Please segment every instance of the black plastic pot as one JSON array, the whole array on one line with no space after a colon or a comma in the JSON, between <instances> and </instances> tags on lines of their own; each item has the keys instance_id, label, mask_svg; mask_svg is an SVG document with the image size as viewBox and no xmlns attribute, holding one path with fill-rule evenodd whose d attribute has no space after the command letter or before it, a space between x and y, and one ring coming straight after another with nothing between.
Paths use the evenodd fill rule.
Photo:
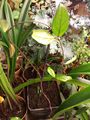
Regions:
<instances>
[{"instance_id":1,"label":"black plastic pot","mask_svg":"<svg viewBox=\"0 0 90 120\"><path fill-rule=\"evenodd\" d=\"M28 116L27 120L43 120L49 119L53 114L54 116L54 114L59 106L53 106L50 108L49 106L44 108L34 108L36 109L31 108L29 98L30 97L29 94L30 90L29 89L30 85L27 89L27 94L28 92L27 96L27 100L28 112ZM52 112L51 110L52 108ZM33 99L33 98L32 97L32 99ZM31 118L32 119L30 119L30 118Z\"/></svg>"},{"instance_id":2,"label":"black plastic pot","mask_svg":"<svg viewBox=\"0 0 90 120\"><path fill-rule=\"evenodd\" d=\"M59 91L57 85L58 84L54 81L50 82L44 82L42 83L43 91L47 97L50 101L51 104L51 108L49 103L48 101L42 93L42 91L40 94L41 89L41 85L40 83L34 84L31 85L27 87L27 108L28 106L27 120L45 120L49 118L54 114L58 107L61 103L61 101ZM37 77L37 72L30 66L26 68L23 73L23 78L27 81L28 79L32 79ZM51 110L52 108L52 112Z\"/></svg>"},{"instance_id":3,"label":"black plastic pot","mask_svg":"<svg viewBox=\"0 0 90 120\"><path fill-rule=\"evenodd\" d=\"M48 108L44 108L32 109L28 106L29 112L28 110L28 114L30 114L31 115L33 119L38 120L45 120L49 118L50 118L51 115L54 114L55 111L57 110L58 106L54 107L52 107L52 113L49 107ZM29 118L28 120L30 120Z\"/></svg>"}]
</instances>

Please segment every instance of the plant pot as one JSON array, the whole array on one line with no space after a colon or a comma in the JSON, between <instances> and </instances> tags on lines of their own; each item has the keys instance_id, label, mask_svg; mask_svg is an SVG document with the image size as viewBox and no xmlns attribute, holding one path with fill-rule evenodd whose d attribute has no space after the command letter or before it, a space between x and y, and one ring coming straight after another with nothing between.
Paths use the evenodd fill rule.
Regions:
<instances>
[{"instance_id":1,"label":"plant pot","mask_svg":"<svg viewBox=\"0 0 90 120\"><path fill-rule=\"evenodd\" d=\"M57 83L55 81L51 82L50 81L48 82L43 82L43 87L42 85L44 93L47 97L50 100L48 101L46 98L42 93L42 96L40 92L39 94L41 87L41 83L34 84L27 87L27 105L28 107L27 120L41 120L39 119L43 120L48 118L54 114L54 113L57 109L61 102L60 95L58 90ZM35 78L37 77L37 73L33 68L32 66L26 66L28 67L24 70L23 74L23 78L27 81L29 79ZM40 68L39 70L40 74L42 74L42 70ZM53 103L53 99L55 100ZM49 102L50 101L51 104L49 104ZM52 113L51 111L52 108Z\"/></svg>"},{"instance_id":2,"label":"plant pot","mask_svg":"<svg viewBox=\"0 0 90 120\"><path fill-rule=\"evenodd\" d=\"M24 120L26 113L26 105L25 101L22 97L18 96L17 97L18 103L17 105L14 101L10 100L10 104L11 102L12 109L10 109L10 105L7 100L6 98L2 104L0 104L0 120L10 120L11 117L19 117L23 119L21 120Z\"/></svg>"},{"instance_id":3,"label":"plant pot","mask_svg":"<svg viewBox=\"0 0 90 120\"><path fill-rule=\"evenodd\" d=\"M33 119L32 119L30 119L30 116L28 120L34 120L34 119L37 120L41 120L39 119L44 120L45 118L45 120L49 118L54 114L61 102L61 100L59 94L59 93L56 82L43 82L43 87L44 93L48 98L50 102L50 105L49 103L45 97L44 95L40 95L40 93L37 93L37 88L39 87L40 89L40 83L36 84L34 84L28 87L27 90L27 98L28 110L29 108L28 115L29 113L31 117L32 116ZM51 108L50 106L51 103Z\"/></svg>"}]
</instances>

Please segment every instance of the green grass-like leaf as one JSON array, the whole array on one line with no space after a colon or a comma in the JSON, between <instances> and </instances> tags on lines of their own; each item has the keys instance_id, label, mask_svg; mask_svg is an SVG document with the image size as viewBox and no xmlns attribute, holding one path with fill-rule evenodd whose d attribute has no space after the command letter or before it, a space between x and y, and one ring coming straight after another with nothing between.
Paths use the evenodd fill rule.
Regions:
<instances>
[{"instance_id":1,"label":"green grass-like leaf","mask_svg":"<svg viewBox=\"0 0 90 120\"><path fill-rule=\"evenodd\" d=\"M90 62L88 63L86 63L79 66L71 70L69 74L70 75L73 77L76 77L81 74L86 74L90 75Z\"/></svg>"},{"instance_id":2,"label":"green grass-like leaf","mask_svg":"<svg viewBox=\"0 0 90 120\"><path fill-rule=\"evenodd\" d=\"M78 106L85 102L86 103L90 102L90 84L89 86L78 92L74 94L68 98L61 104L56 112L57 113L53 116L53 120L57 120L55 119L57 118L63 113L70 109L76 107L74 106Z\"/></svg>"},{"instance_id":3,"label":"green grass-like leaf","mask_svg":"<svg viewBox=\"0 0 90 120\"><path fill-rule=\"evenodd\" d=\"M25 1L22 8L19 18L18 23L20 23L18 27L19 28L17 42L18 47L19 45L22 41L22 35L24 23L28 12L28 10L30 6L31 0L25 0Z\"/></svg>"},{"instance_id":4,"label":"green grass-like leaf","mask_svg":"<svg viewBox=\"0 0 90 120\"><path fill-rule=\"evenodd\" d=\"M8 22L9 26L11 29L9 32L10 33L12 37L11 40L15 43L16 42L15 29L14 25L15 25L13 17L12 11L8 3L7 4L7 0L6 0L4 5L4 9L7 22Z\"/></svg>"},{"instance_id":5,"label":"green grass-like leaf","mask_svg":"<svg viewBox=\"0 0 90 120\"><path fill-rule=\"evenodd\" d=\"M6 76L3 70L1 62L0 63L0 84L2 88L6 94L7 95L10 97L16 102L16 96L14 91Z\"/></svg>"}]
</instances>

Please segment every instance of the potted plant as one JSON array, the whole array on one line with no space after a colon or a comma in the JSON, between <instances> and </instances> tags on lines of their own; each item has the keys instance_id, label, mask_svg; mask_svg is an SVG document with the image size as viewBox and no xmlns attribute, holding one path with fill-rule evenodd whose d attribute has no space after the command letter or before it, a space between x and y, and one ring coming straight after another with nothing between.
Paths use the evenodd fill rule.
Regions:
<instances>
[{"instance_id":1,"label":"potted plant","mask_svg":"<svg viewBox=\"0 0 90 120\"><path fill-rule=\"evenodd\" d=\"M16 93L21 90L27 86L32 85L32 89L34 86L34 92L36 88L36 93L40 98L41 100L42 94L42 92L44 96L43 100L48 100L47 104L49 103L49 109L47 105L43 107L44 108L36 109L37 105L35 107L31 108L33 106L31 106L28 101L28 108L29 108L31 113L33 113L37 116L37 114L39 119L43 119L44 117L48 118L48 117L54 120L58 118L58 117L64 113L71 108L77 107L77 106L82 104L82 102L89 102L90 96L88 95L90 92L90 88L88 85L89 81L87 82L88 81L84 79L76 78L81 74L90 74L90 63L85 64L81 65L67 73L67 75L62 73L57 74L54 71L50 66L50 63L48 68L47 64L49 45L50 43L56 40L56 41L60 42L60 36L62 36L66 31L68 27L69 23L69 18L67 10L65 6L61 4L58 7L55 15L52 22L52 29L49 30L51 31L45 30L40 29L38 30L32 28L36 25L30 23L30 26L26 27L24 25L27 11L31 1L29 0L25 1L25 2L20 15L19 20L16 21L16 26L15 24L12 16L12 12L10 7L7 1L3 0L1 10L5 9L4 10L7 21L8 21L10 29L8 31L8 25L6 21L6 20L1 20L0 23L0 28L1 33L2 41L0 42L4 49L6 55L8 68L7 75L6 74L3 69L1 61L0 64L0 84L1 88L4 92L4 96L2 98L0 106L1 119L6 119L6 117L9 119L16 119L12 117L21 117L23 118L22 114L22 110L24 110L23 114L24 113L26 112L26 107L25 101L21 98L16 96L15 92ZM19 49L24 41L28 36L29 34L30 36L33 29L32 37L38 42L44 45L46 45L46 49L44 63L41 68L32 64L31 65L29 69L31 73L33 74L33 70L36 75L36 77L34 78L29 76L30 80L28 80L25 82L18 85L14 88L13 88L11 84L13 83L15 79L14 79L16 64L18 54L20 49ZM62 104L60 99L59 98L59 102L60 106L52 107L49 98L49 96L47 96L48 91L50 90L50 95L51 93L51 89L47 90L44 94L44 90L45 92L44 86L46 86L46 88L52 88L54 83L54 87L58 86L58 82L62 82L66 83L75 84L79 86L83 86L84 88L83 90L76 93L65 100L62 99ZM31 93L31 88L29 87L27 91L29 95L29 89ZM67 65L71 63L74 60L70 60L67 64ZM13 108L12 104L16 104L15 109ZM16 115L18 113L13 110L19 110L17 111L21 114ZM50 75L46 75L46 70L47 70ZM59 96L60 93L57 93L58 98L62 97L60 96L62 95ZM30 95L26 97L30 100ZM49 82L47 86L45 82ZM7 113L15 113L12 115ZM54 81L51 84L50 81ZM58 90L60 89L56 89L56 93ZM31 99L33 99L33 96L31 96ZM8 111L8 109L10 105L10 109ZM52 112L53 110L53 114L49 114ZM4 14L0 14L2 15L1 18ZM77 58L73 59L76 60L76 59ZM24 76L26 79L25 75ZM36 86L38 85L39 87ZM5 96L5 101L4 99ZM22 105L23 102L23 107Z\"/></svg>"},{"instance_id":2,"label":"potted plant","mask_svg":"<svg viewBox=\"0 0 90 120\"><path fill-rule=\"evenodd\" d=\"M56 76L54 72L51 68L49 71L49 74L51 75L48 75L43 78L43 82L47 81L51 81L53 80L57 81L61 83L68 83L73 85L77 85L78 86L83 87L83 90L78 91L72 95L62 102L60 106L55 110L51 117L51 119L56 120L58 119L59 116L59 119L62 119L62 116L64 120L65 115L63 113L67 112L66 115L70 115L69 114L67 111L76 106L76 107L82 105L82 101L84 105L84 103L86 103L90 102L89 101L90 96L88 94L90 91L89 92L90 86L89 87L90 83L89 80L85 79L78 79L77 76L81 74L90 74L89 69L90 71L90 63L85 63L87 64L80 65L74 69L69 72L68 75L69 76L62 74L56 74ZM15 91L16 92L27 86L41 82L40 78L34 78L32 79L31 79L18 86L14 89ZM38 109L30 109L32 114L37 111L38 113L35 113L35 116L36 114L39 118L40 120L40 116L43 120L42 116L46 114L45 110L47 110L47 114L48 113L48 109L44 109L43 107L43 109L39 109L39 112L38 111ZM29 114L29 118L27 119L30 119L30 117L34 119L30 113ZM75 113L73 116L71 113L71 117L76 116ZM83 106L80 107L83 109ZM83 111L81 112L85 112L85 113L87 112ZM86 110L86 106L85 109L83 110ZM55 76L52 75L54 74ZM78 110L80 110L79 108ZM44 113L43 111L44 110Z\"/></svg>"},{"instance_id":3,"label":"potted plant","mask_svg":"<svg viewBox=\"0 0 90 120\"><path fill-rule=\"evenodd\" d=\"M46 64L49 64L47 63L49 51L49 44L54 41L57 41L58 44L60 42L59 37L63 35L67 30L69 25L69 17L67 9L64 5L60 4L57 9L54 17L52 21L52 23L51 30L50 31L42 29L34 29L32 34L32 38L36 40L39 43L43 45L46 45L46 52L42 53L44 54L44 57L41 59L44 59L42 65L38 59L37 58L36 62L39 61L39 65L35 65L36 63L32 65L39 69L35 70L32 66L29 66L24 72L24 77L26 80L30 79L37 78L37 76L39 76L41 81L39 84L29 86L27 89L27 99L28 107L30 111L29 115L30 114L33 115L35 118L40 119L46 118L50 117L53 113L58 107L58 106L61 102L60 96L58 83L54 82L48 82L50 83L44 82L43 83L43 78L45 77L47 66ZM38 56L37 54L41 55L39 51L38 53L34 55ZM50 69L49 67L49 71L53 71ZM65 22L66 24L63 23ZM49 29L51 28L47 28Z\"/></svg>"},{"instance_id":4,"label":"potted plant","mask_svg":"<svg viewBox=\"0 0 90 120\"><path fill-rule=\"evenodd\" d=\"M39 88L39 94L40 96L40 91L44 91L44 90L40 88L45 87L42 84L44 83L42 82L45 76L44 69L45 71L47 67L46 65L48 57L47 59L47 57L48 51L47 53L49 46L49 44L54 41L57 40L58 40L59 42L60 38L59 37L63 35L66 31L68 27L69 22L68 21L69 19L67 11L65 7L61 4L58 6L58 8L52 22L52 27L51 31L41 29L38 30L38 29L33 30L33 34L32 35L33 39L34 39L39 43L45 45L47 45L46 56L46 58L44 64L45 64L43 70L43 72L40 77L41 81L41 86ZM44 117L48 118L50 114L51 113L45 112L43 111L46 110L47 109L48 112L47 106L46 109L45 108L45 107L38 109L32 109L32 106L30 106L30 101L32 105L33 104L30 99L34 98L34 94L32 97L31 95L33 94L29 91L32 91L29 86L28 93L30 93L29 97L26 99L30 100L28 104L29 105L28 107L30 111L35 117L36 114L36 118L39 119L43 119ZM58 79L58 74L55 78L55 74L53 70L49 68L49 70L48 71L51 76L56 79L56 80L60 80L64 82L68 82L67 78L69 77L70 82L72 81L74 83L82 86L81 83L86 86L87 82L85 84L83 80L82 82L76 80L76 81L73 80L74 76L75 75L68 74L72 76L72 78L69 76L63 76L63 78L61 74L59 77L61 78ZM64 101L61 105L55 112L56 112L56 116L55 114L53 118L52 116L52 119L57 119L58 116L59 118L59 115L65 111L65 108L64 104L68 104L69 100L73 99L74 101L74 94L68 101L68 98L65 102ZM77 59L77 57L76 56L71 59L71 60L64 64L67 65L71 63ZM83 67L79 66L81 67L78 72L74 71L75 73L72 74L80 74L80 70L82 74L81 68ZM83 68L83 74L85 74L85 68L84 70L85 65ZM33 89L32 87L33 91L34 89L33 93L36 91L34 90L38 87L35 88L35 84ZM76 93L75 96L77 96L83 92L79 92L81 93ZM78 100L75 105L77 106L77 103L79 103L79 100ZM34 71L32 69L29 71L33 71L33 73L31 74L34 74ZM84 100L86 99L81 99L80 102ZM90 73L86 72L86 74L90 74ZM39 106L36 103L35 101L36 106ZM65 21L66 24L64 24L64 19ZM77 75L75 77L77 80ZM87 71L89 70L86 67ZM51 36L50 31L52 34ZM55 36L57 36L57 39L56 38ZM50 79L49 77L48 82ZM77 70L79 68L78 66ZM31 76L30 80L32 78ZM69 109L69 108L70 107L66 108ZM29 76L30 78L30 73ZM49 108L50 110L50 105ZM72 107L74 107L73 105ZM62 110L63 108L64 110ZM86 98L87 100L87 97ZM62 106L64 107L61 107ZM52 108L53 110L53 107Z\"/></svg>"}]
</instances>

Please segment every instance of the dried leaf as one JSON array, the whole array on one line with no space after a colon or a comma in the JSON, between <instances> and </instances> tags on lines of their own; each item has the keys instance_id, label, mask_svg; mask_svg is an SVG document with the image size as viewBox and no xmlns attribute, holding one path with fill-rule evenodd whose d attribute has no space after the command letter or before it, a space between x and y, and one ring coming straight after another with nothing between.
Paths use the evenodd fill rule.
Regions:
<instances>
[{"instance_id":1,"label":"dried leaf","mask_svg":"<svg viewBox=\"0 0 90 120\"><path fill-rule=\"evenodd\" d=\"M9 53L10 53L10 57L14 57L13 56L15 52L15 46L14 48L13 44L10 44Z\"/></svg>"},{"instance_id":2,"label":"dried leaf","mask_svg":"<svg viewBox=\"0 0 90 120\"><path fill-rule=\"evenodd\" d=\"M0 105L4 100L4 99L1 95L0 98Z\"/></svg>"}]
</instances>

